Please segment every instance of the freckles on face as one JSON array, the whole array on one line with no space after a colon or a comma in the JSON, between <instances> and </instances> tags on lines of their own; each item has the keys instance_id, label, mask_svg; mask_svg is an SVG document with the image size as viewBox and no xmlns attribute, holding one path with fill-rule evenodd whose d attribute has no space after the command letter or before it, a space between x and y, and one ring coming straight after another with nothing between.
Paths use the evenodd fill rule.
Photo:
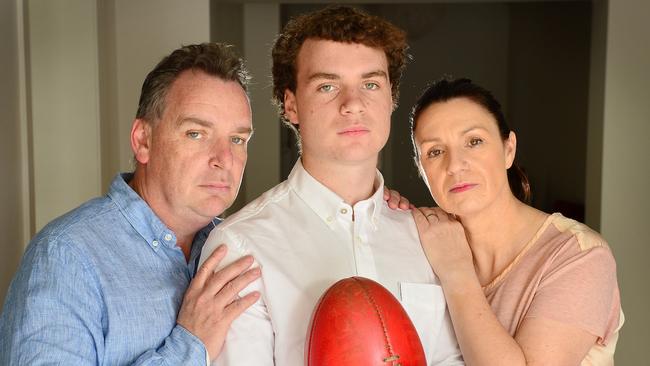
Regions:
<instances>
[{"instance_id":1,"label":"freckles on face","mask_svg":"<svg viewBox=\"0 0 650 366\"><path fill-rule=\"evenodd\" d=\"M303 44L297 57L295 93L287 92L285 96L285 102L289 107L287 113L291 121L299 127L303 151L303 158L322 162L372 164L388 137L392 107L391 91L387 68L387 60L384 51L360 44L308 39Z\"/></svg>"}]
</instances>

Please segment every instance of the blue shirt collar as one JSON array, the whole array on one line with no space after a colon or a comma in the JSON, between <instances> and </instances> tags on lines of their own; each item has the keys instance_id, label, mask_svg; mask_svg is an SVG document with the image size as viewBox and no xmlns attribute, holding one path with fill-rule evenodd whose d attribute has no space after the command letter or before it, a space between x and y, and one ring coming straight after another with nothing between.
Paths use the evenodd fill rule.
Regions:
<instances>
[{"instance_id":1,"label":"blue shirt collar","mask_svg":"<svg viewBox=\"0 0 650 366\"><path fill-rule=\"evenodd\" d=\"M173 231L166 226L153 211L150 207L127 183L133 178L133 173L124 173L116 175L111 184L107 195L119 208L126 219L131 225L155 252L163 245L172 248L176 247L176 237ZM190 263L195 256L198 258L202 246L211 230L222 220L215 218L209 224L197 232L193 241Z\"/></svg>"}]
</instances>

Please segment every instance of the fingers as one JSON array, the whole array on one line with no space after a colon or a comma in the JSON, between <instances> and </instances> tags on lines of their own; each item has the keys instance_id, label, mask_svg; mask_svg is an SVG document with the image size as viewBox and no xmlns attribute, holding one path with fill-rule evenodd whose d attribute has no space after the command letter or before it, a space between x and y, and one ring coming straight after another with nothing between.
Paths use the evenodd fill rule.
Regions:
<instances>
[{"instance_id":1,"label":"fingers","mask_svg":"<svg viewBox=\"0 0 650 366\"><path fill-rule=\"evenodd\" d=\"M254 281L260 278L261 272L259 268L252 268L236 278L230 281L222 287L215 297L215 302L222 307L226 307L230 304L240 299L238 294ZM257 292L258 291L254 291L250 293Z\"/></svg>"},{"instance_id":2,"label":"fingers","mask_svg":"<svg viewBox=\"0 0 650 366\"><path fill-rule=\"evenodd\" d=\"M451 221L456 221L454 217L438 207L421 207L412 209L412 214L416 223L416 225L421 226L428 224L429 225Z\"/></svg>"},{"instance_id":3,"label":"fingers","mask_svg":"<svg viewBox=\"0 0 650 366\"><path fill-rule=\"evenodd\" d=\"M196 274L190 285L190 289L201 288L203 287L207 279L211 277L215 270L218 265L225 256L227 252L227 247L225 244L221 244L217 249L213 251L205 262L201 265Z\"/></svg>"},{"instance_id":4,"label":"fingers","mask_svg":"<svg viewBox=\"0 0 650 366\"><path fill-rule=\"evenodd\" d=\"M411 205L408 199L407 198L402 196L400 200L399 201L399 208L403 210L409 210L411 206Z\"/></svg>"},{"instance_id":5,"label":"fingers","mask_svg":"<svg viewBox=\"0 0 650 366\"><path fill-rule=\"evenodd\" d=\"M388 205L391 209L395 209L398 207L399 203L399 194L395 191L388 189L390 188L384 187L384 200L386 200L388 204Z\"/></svg>"},{"instance_id":6,"label":"fingers","mask_svg":"<svg viewBox=\"0 0 650 366\"><path fill-rule=\"evenodd\" d=\"M255 291L246 295L231 302L224 310L224 316L229 323L240 315L247 309L255 303L260 297L260 292Z\"/></svg>"},{"instance_id":7,"label":"fingers","mask_svg":"<svg viewBox=\"0 0 650 366\"><path fill-rule=\"evenodd\" d=\"M229 283L238 277L245 271L250 268L254 261L251 255L247 255L226 266L218 271L214 272L212 276L206 280L203 290L210 294L215 295L225 286L231 286Z\"/></svg>"},{"instance_id":8,"label":"fingers","mask_svg":"<svg viewBox=\"0 0 650 366\"><path fill-rule=\"evenodd\" d=\"M384 198L387 202L389 207L392 209L396 209L398 208L403 210L407 210L411 209L411 205L408 199L404 197L398 192L394 190L384 187Z\"/></svg>"}]
</instances>

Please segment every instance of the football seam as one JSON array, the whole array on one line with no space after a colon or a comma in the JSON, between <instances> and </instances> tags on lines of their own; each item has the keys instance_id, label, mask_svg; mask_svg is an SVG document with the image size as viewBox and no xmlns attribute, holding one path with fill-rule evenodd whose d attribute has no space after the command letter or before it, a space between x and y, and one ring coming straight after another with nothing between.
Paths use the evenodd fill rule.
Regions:
<instances>
[{"instance_id":1,"label":"football seam","mask_svg":"<svg viewBox=\"0 0 650 366\"><path fill-rule=\"evenodd\" d=\"M380 321L381 326L384 337L388 348L389 358L396 356L393 351L392 345L390 339L386 326L384 318L382 314L378 305L363 282L356 278L353 279L358 282L362 289L365 296L372 306L376 313Z\"/></svg>"}]
</instances>

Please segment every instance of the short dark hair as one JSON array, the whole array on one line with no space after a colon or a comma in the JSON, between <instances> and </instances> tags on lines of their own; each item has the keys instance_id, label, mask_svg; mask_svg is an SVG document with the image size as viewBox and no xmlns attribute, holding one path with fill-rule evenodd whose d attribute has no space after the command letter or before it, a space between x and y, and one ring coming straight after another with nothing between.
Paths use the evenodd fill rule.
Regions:
<instances>
[{"instance_id":1,"label":"short dark hair","mask_svg":"<svg viewBox=\"0 0 650 366\"><path fill-rule=\"evenodd\" d=\"M358 9L345 6L330 6L320 10L299 16L289 21L277 39L272 49L272 55L273 97L283 121L297 133L295 126L287 121L284 115L284 94L287 89L295 93L296 89L296 64L298 54L304 42L308 39L330 40L338 42L362 44L366 46L383 50L387 58L389 78L393 102L396 106L399 95L399 83L408 58L405 32L388 21L377 16L370 15Z\"/></svg>"},{"instance_id":2,"label":"short dark hair","mask_svg":"<svg viewBox=\"0 0 650 366\"><path fill-rule=\"evenodd\" d=\"M243 61L235 52L233 46L220 43L203 43L201 44L187 45L175 50L169 55L162 59L146 77L143 83L136 117L152 122L162 117L165 106L165 97L172 84L181 73L186 70L199 70L209 75L217 77L226 81L237 81L246 92L250 76L244 65Z\"/></svg>"},{"instance_id":3,"label":"short dark hair","mask_svg":"<svg viewBox=\"0 0 650 366\"><path fill-rule=\"evenodd\" d=\"M445 77L428 86L419 98L412 109L410 117L410 129L414 152L415 163L419 171L422 171L419 162L420 156L415 141L415 131L417 127L418 119L423 111L428 107L433 104L447 101L458 98L466 98L483 107L494 117L501 136L504 141L509 137L511 130L507 123L500 104L490 91L474 83L469 79L466 78L454 79L450 77ZM508 170L508 179L511 190L516 197L523 202L530 203L531 192L529 180L525 173L517 163L513 162L512 168Z\"/></svg>"}]
</instances>

